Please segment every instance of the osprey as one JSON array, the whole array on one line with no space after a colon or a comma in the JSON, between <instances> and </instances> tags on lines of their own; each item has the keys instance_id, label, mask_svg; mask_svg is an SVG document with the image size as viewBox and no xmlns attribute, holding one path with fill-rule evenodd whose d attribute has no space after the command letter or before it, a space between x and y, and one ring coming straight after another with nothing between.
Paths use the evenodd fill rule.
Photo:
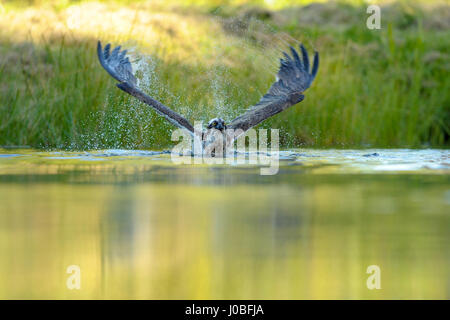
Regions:
<instances>
[{"instance_id":1,"label":"osprey","mask_svg":"<svg viewBox=\"0 0 450 320\"><path fill-rule=\"evenodd\" d=\"M312 69L311 70L308 53L301 43L300 48L302 55L302 60L297 52L291 45L290 49L292 56L283 51L284 58L280 59L280 67L275 81L258 103L236 118L232 120L227 124L222 118L215 118L210 120L207 126L207 130L202 131L200 139L203 143L203 148L207 145L214 149L214 142L221 139L205 139L210 131L221 132L225 146L229 146L237 137L256 125L269 118L300 102L304 99L304 91L309 88L317 73L319 65L319 54L315 51ZM160 102L149 96L139 89L129 59L126 55L126 50L121 51L121 46L118 46L111 51L111 45L107 44L103 49L100 41L98 41L97 51L99 60L103 68L115 79L120 82L116 85L122 90L135 97L151 107L159 114L164 117L175 126L186 130L193 136L199 135L189 121Z\"/></svg>"}]
</instances>

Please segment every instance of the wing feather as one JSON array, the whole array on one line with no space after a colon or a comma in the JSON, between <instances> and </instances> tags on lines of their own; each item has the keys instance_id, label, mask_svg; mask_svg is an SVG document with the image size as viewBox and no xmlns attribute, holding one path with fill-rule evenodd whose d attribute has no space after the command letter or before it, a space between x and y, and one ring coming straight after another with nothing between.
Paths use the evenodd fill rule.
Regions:
<instances>
[{"instance_id":1,"label":"wing feather","mask_svg":"<svg viewBox=\"0 0 450 320\"><path fill-rule=\"evenodd\" d=\"M103 49L100 41L98 41L97 52L100 63L105 70L115 79L120 82L117 86L124 91L150 106L159 114L177 127L187 129L192 135L194 132L194 128L184 117L167 107L160 102L147 95L136 86L137 81L133 73L131 64L128 57L126 57L127 50L121 51L121 46L117 46L111 53L111 45L107 44Z\"/></svg>"},{"instance_id":2,"label":"wing feather","mask_svg":"<svg viewBox=\"0 0 450 320\"><path fill-rule=\"evenodd\" d=\"M244 132L254 126L274 115L281 112L291 106L301 102L304 98L303 92L309 88L317 73L319 64L319 54L315 52L312 71L310 73L310 67L308 54L303 45L299 45L302 53L302 60L294 48L290 47L292 57L283 51L284 59L280 59L280 67L276 78L276 82L272 84L268 91L257 104L250 108L243 114L231 121L229 128L236 130L240 129Z\"/></svg>"}]
</instances>

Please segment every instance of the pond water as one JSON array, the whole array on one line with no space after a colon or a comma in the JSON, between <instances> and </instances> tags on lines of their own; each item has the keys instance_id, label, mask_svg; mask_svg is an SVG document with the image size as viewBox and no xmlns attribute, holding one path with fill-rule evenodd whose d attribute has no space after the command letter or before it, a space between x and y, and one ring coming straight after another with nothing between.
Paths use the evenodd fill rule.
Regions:
<instances>
[{"instance_id":1,"label":"pond water","mask_svg":"<svg viewBox=\"0 0 450 320\"><path fill-rule=\"evenodd\" d=\"M26 149L0 149L0 298L45 298L206 299L355 299L450 298L450 150L293 150L281 152L279 172L271 176L262 176L258 166L242 165L174 165L168 154L146 151L108 150L88 152L45 152ZM69 290L67 268L74 265L79 267L81 288ZM380 289L369 290L367 267L378 265Z\"/></svg>"}]
</instances>

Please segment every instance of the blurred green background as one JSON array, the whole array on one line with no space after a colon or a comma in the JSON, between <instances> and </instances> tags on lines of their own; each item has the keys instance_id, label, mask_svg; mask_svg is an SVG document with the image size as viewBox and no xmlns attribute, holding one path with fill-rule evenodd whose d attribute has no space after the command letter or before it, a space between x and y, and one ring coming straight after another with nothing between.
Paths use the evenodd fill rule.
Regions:
<instances>
[{"instance_id":1,"label":"blurred green background","mask_svg":"<svg viewBox=\"0 0 450 320\"><path fill-rule=\"evenodd\" d=\"M282 147L449 147L450 101L449 53L450 41L450 10L447 1L376 1L381 7L381 30L369 30L366 26L368 3L363 1L187 1L0 1L0 146L23 146L76 149L117 148L159 149L169 147L171 126L149 109L115 88L115 81L99 66L95 50L97 39L128 47L142 88L154 97L183 114L190 120L207 120L218 115L229 120L259 100L273 82L281 52L290 44L304 43L311 53L316 49L321 55L321 65L315 83L307 92L305 101L263 123L262 127L280 128Z\"/></svg>"}]
</instances>

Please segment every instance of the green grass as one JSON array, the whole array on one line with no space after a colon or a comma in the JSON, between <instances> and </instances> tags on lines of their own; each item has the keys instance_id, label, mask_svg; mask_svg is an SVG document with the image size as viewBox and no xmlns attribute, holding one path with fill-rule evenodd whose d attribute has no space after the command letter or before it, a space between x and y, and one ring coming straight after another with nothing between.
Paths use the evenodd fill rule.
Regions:
<instances>
[{"instance_id":1,"label":"green grass","mask_svg":"<svg viewBox=\"0 0 450 320\"><path fill-rule=\"evenodd\" d=\"M82 15L92 14L75 28L68 28L67 17L73 3L67 1L57 6L39 1L25 3L5 2L0 14L0 145L23 145L45 148L137 148L160 149L173 144L170 140L172 126L143 104L138 103L115 87L115 81L99 66L95 50L97 38L135 49L134 59L141 61L138 77L150 77L142 85L147 92L162 102L187 116L191 120L207 120L218 115L230 120L258 100L271 84L277 69L279 51L297 40L305 43L308 49L317 49L321 55L321 65L315 84L307 91L305 101L263 123L261 127L281 128L281 140L283 147L448 147L450 115L450 59L449 55L450 37L448 7L427 7L402 3L382 7L382 30L368 30L365 26L366 6L358 1L302 7L287 0L284 7L245 5L230 2L225 6L218 6L216 1L204 1L199 5L186 5L124 1L100 5L82 2ZM115 19L103 20L111 15Z\"/></svg>"}]
</instances>

